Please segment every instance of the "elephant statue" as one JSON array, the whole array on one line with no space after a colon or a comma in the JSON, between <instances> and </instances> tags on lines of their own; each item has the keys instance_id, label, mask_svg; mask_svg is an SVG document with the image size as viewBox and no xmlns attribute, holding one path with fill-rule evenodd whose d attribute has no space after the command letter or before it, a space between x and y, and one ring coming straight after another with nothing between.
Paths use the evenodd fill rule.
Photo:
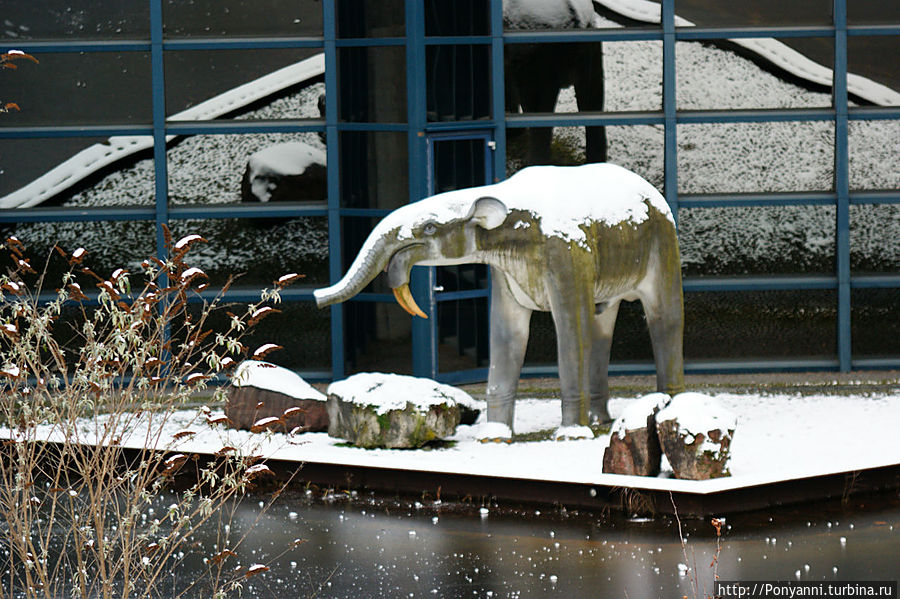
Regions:
<instances>
[{"instance_id":1,"label":"elephant statue","mask_svg":"<svg viewBox=\"0 0 900 599\"><path fill-rule=\"evenodd\" d=\"M508 44L505 48L506 109L507 113L554 113L559 91L573 85L579 111L602 111L604 102L603 48L600 42L581 43ZM545 0L538 2L523 0L503 0L504 27L508 30L583 29L590 28L595 14L592 0ZM509 129L511 141L518 135L524 137L524 157L527 164L547 164L551 162L552 127L542 127L523 130ZM585 162L605 162L607 158L607 143L605 127L590 126L586 128Z\"/></svg>"},{"instance_id":2,"label":"elephant statue","mask_svg":"<svg viewBox=\"0 0 900 599\"><path fill-rule=\"evenodd\" d=\"M489 438L511 438L515 396L527 345L531 315L534 310L551 311L556 330L563 415L557 437L592 437L588 424L610 420L606 405L609 395L607 373L613 331L620 301L642 301L653 347L659 391L672 394L683 391L683 302L679 250L674 219L664 198L652 185L633 172L607 162L571 167L536 166L523 169L502 183L441 193L392 211L373 229L345 276L331 287L315 290L315 300L320 307L342 302L357 294L384 269L399 305L415 316L426 316L414 302L408 284L412 265L434 266L481 263L491 266L490 357L487 391L488 423L498 433Z\"/></svg>"}]
</instances>

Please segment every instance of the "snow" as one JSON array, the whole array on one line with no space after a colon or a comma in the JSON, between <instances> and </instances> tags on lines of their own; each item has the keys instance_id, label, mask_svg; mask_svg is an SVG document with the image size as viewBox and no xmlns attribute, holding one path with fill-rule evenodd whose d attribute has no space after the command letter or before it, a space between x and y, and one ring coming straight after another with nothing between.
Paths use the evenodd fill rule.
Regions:
<instances>
[{"instance_id":1,"label":"snow","mask_svg":"<svg viewBox=\"0 0 900 599\"><path fill-rule=\"evenodd\" d=\"M653 393L632 401L619 417L614 422L611 428L611 433L618 435L620 439L624 439L626 431L646 428L649 415L655 411L660 410L668 404L671 399L669 395L662 393Z\"/></svg>"},{"instance_id":2,"label":"snow","mask_svg":"<svg viewBox=\"0 0 900 599\"><path fill-rule=\"evenodd\" d=\"M309 399L325 401L326 396L313 387L294 372L271 363L257 360L247 360L240 363L236 369L232 381L234 385L240 387L253 387L279 393L299 399Z\"/></svg>"},{"instance_id":3,"label":"snow","mask_svg":"<svg viewBox=\"0 0 900 599\"><path fill-rule=\"evenodd\" d=\"M503 0L503 11L504 25L509 28L516 29L539 29L586 28L592 22L594 14L593 4L591 0L562 0L551 2L544 0Z\"/></svg>"},{"instance_id":4,"label":"snow","mask_svg":"<svg viewBox=\"0 0 900 599\"><path fill-rule=\"evenodd\" d=\"M657 413L656 422L662 422L670 420L677 420L679 425L679 432L694 435L705 434L713 430L718 430L727 435L729 430L736 430L737 422L735 415L710 396L693 392L686 392L674 396L668 405Z\"/></svg>"},{"instance_id":5,"label":"snow","mask_svg":"<svg viewBox=\"0 0 900 599\"><path fill-rule=\"evenodd\" d=\"M653 186L638 175L613 163L599 164L588 164L576 167L534 166L521 170L508 179L492 185L457 190L440 194L401 208L378 224L373 234L377 237L394 227L399 220L405 220L398 233L398 239L413 239L415 229L429 222L444 224L464 217L478 198L489 196L499 199L510 210L521 210L531 213L539 223L543 235L588 246L584 227L595 221L613 227L627 222L635 225L644 222L649 216L647 202L674 222L671 212L664 198Z\"/></svg>"},{"instance_id":6,"label":"snow","mask_svg":"<svg viewBox=\"0 0 900 599\"><path fill-rule=\"evenodd\" d=\"M196 234L190 234L180 239L174 246L175 250L180 250L184 248L194 241L203 239L200 235Z\"/></svg>"},{"instance_id":7,"label":"snow","mask_svg":"<svg viewBox=\"0 0 900 599\"><path fill-rule=\"evenodd\" d=\"M478 406L477 402L467 393L454 387L440 383L430 379L403 375L379 373L358 373L344 380L331 383L326 392L340 397L342 401L367 406L375 406L377 414L384 414L393 410L404 410L409 403L419 410L426 410L431 406L456 403L463 406L472 407Z\"/></svg>"},{"instance_id":8,"label":"snow","mask_svg":"<svg viewBox=\"0 0 900 599\"><path fill-rule=\"evenodd\" d=\"M900 445L896 441L896 432L900 427L900 394L863 395L769 395L724 393L711 396L724 407L738 416L739 423L731 445L731 477L703 481L602 474L602 457L610 435L581 440L498 443L481 443L485 417L473 426L459 425L452 444L429 450L371 450L342 446L342 441L317 432L291 435L280 433L255 434L209 424L215 417L193 410L177 411L166 424L160 446L183 454L216 452L226 445L274 459L313 463L514 478L686 492L702 494L796 479L900 464ZM559 425L560 401L528 398L517 401L515 429L519 435L554 429ZM146 424L137 427L121 441L127 447L140 447L148 437ZM79 427L85 440L91 439L90 430L103 431L104 417L95 421L83 421ZM615 398L610 402L610 413L619 417L634 400ZM174 441L174 433L188 429L197 433ZM40 432L47 438L59 437L47 427ZM2 435L15 434L7 429Z\"/></svg>"}]
</instances>

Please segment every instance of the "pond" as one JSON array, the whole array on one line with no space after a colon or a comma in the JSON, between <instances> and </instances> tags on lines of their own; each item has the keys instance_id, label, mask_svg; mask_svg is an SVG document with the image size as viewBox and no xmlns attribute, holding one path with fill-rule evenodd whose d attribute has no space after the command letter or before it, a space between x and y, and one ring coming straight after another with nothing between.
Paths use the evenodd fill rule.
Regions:
<instances>
[{"instance_id":1,"label":"pond","mask_svg":"<svg viewBox=\"0 0 900 599\"><path fill-rule=\"evenodd\" d=\"M232 539L248 534L235 550L242 565L265 564L271 569L244 582L244 597L541 597L551 595L578 597L704 597L712 592L713 560L718 552L717 572L721 580L849 581L847 580L895 580L900 549L900 497L896 493L842 504L838 501L729 517L723 521L719 550L715 530L708 520L681 520L684 549L679 540L679 521L671 517L627 518L621 515L567 511L559 507L506 509L477 502L451 503L425 498L415 501L308 490L285 492L264 511L265 496L252 497L238 505L228 529ZM186 575L201 563L185 561L178 575ZM197 539L209 552L216 540ZM696 571L699 593L691 586Z\"/></svg>"}]
</instances>

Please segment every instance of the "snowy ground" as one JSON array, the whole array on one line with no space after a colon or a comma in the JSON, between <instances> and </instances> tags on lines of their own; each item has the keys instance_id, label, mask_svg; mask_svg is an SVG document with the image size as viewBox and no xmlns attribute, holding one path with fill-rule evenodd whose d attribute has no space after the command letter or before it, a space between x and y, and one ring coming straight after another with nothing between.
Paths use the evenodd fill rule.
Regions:
<instances>
[{"instance_id":1,"label":"snowy ground","mask_svg":"<svg viewBox=\"0 0 900 599\"><path fill-rule=\"evenodd\" d=\"M591 440L567 441L518 441L511 444L484 444L476 441L477 427L461 425L447 446L416 450L366 450L347 446L324 433L308 433L289 436L280 433L258 434L207 424L207 416L195 410L180 411L167 423L159 447L186 453L213 453L226 445L277 460L539 480L700 493L701 494L794 479L900 464L900 447L895 438L900 427L900 395L775 395L721 394L715 396L723 406L737 414L738 423L732 446L731 477L707 481L674 480L665 472L658 478L649 478L602 474L602 458L609 441L608 434ZM522 399L517 402L516 433L521 434L549 430L559 425L559 400ZM122 445L140 448L147 437L145 429L136 429ZM631 400L613 399L610 406L611 415L618 416ZM93 424L86 422L79 427L89 440ZM171 437L186 430L196 434L174 441Z\"/></svg>"}]
</instances>

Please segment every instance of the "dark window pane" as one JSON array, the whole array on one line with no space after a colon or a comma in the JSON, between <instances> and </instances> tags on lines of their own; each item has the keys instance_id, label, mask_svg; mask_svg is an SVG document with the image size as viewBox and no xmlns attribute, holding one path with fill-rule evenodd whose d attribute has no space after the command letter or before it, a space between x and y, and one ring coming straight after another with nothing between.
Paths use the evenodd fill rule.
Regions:
<instances>
[{"instance_id":1,"label":"dark window pane","mask_svg":"<svg viewBox=\"0 0 900 599\"><path fill-rule=\"evenodd\" d=\"M825 25L832 24L832 0L756 0L752 2L711 2L707 0L675 0L675 12L677 16L690 22L697 26L708 27L759 26ZM848 0L849 5L855 0Z\"/></svg>"},{"instance_id":2,"label":"dark window pane","mask_svg":"<svg viewBox=\"0 0 900 599\"><path fill-rule=\"evenodd\" d=\"M336 4L337 34L339 38L394 37L402 37L405 32L405 4L403 0L337 0Z\"/></svg>"},{"instance_id":3,"label":"dark window pane","mask_svg":"<svg viewBox=\"0 0 900 599\"><path fill-rule=\"evenodd\" d=\"M779 207L688 208L679 209L679 238L684 274L689 276L759 274L834 274L836 265L835 240L835 208L827 206L787 206Z\"/></svg>"},{"instance_id":4,"label":"dark window pane","mask_svg":"<svg viewBox=\"0 0 900 599\"><path fill-rule=\"evenodd\" d=\"M855 76L848 79L848 90L851 102L868 104L872 103L883 106L900 106L900 66L896 60L884 59L889 56L900 56L900 34L890 36L850 36L847 40L847 49L848 71ZM895 5L894 12L895 16L894 23L900 25L900 8Z\"/></svg>"},{"instance_id":5,"label":"dark window pane","mask_svg":"<svg viewBox=\"0 0 900 599\"><path fill-rule=\"evenodd\" d=\"M287 3L277 0L207 0L200 2L186 2L182 0L166 0L163 7L164 32L167 37L272 36L322 36L322 2L318 0L297 0Z\"/></svg>"},{"instance_id":6,"label":"dark window pane","mask_svg":"<svg viewBox=\"0 0 900 599\"><path fill-rule=\"evenodd\" d=\"M425 0L425 12L426 36L477 36L490 34L490 2L486 0Z\"/></svg>"},{"instance_id":7,"label":"dark window pane","mask_svg":"<svg viewBox=\"0 0 900 599\"><path fill-rule=\"evenodd\" d=\"M428 120L435 121L488 119L491 113L490 58L490 48L485 45L440 45L426 47L427 73L427 104Z\"/></svg>"},{"instance_id":8,"label":"dark window pane","mask_svg":"<svg viewBox=\"0 0 900 599\"><path fill-rule=\"evenodd\" d=\"M396 303L352 302L343 303L345 336L345 351L348 373L365 372L387 372L399 374L412 374L412 358L411 317Z\"/></svg>"},{"instance_id":9,"label":"dark window pane","mask_svg":"<svg viewBox=\"0 0 900 599\"><path fill-rule=\"evenodd\" d=\"M851 318L851 334L852 352L855 358L866 357L900 357L900 320L897 316L897 307L900 303L900 289L856 289L851 292L852 309Z\"/></svg>"},{"instance_id":10,"label":"dark window pane","mask_svg":"<svg viewBox=\"0 0 900 599\"><path fill-rule=\"evenodd\" d=\"M356 122L405 122L407 117L405 48L400 46L386 47L346 47L338 49L339 111L340 120Z\"/></svg>"},{"instance_id":11,"label":"dark window pane","mask_svg":"<svg viewBox=\"0 0 900 599\"><path fill-rule=\"evenodd\" d=\"M165 53L166 106L168 119L177 120L209 120L226 116L243 115L248 118L319 118L316 98L306 102L285 100L268 111L261 109L274 101L293 97L299 90L322 82L324 70L320 49L279 50L210 50L170 51ZM281 74L273 79L261 79L277 72ZM236 94L235 88L247 85ZM253 117L253 110L260 114Z\"/></svg>"},{"instance_id":12,"label":"dark window pane","mask_svg":"<svg viewBox=\"0 0 900 599\"><path fill-rule=\"evenodd\" d=\"M142 124L151 121L151 90L150 55L144 52L111 53L101 52L89 55L78 53L43 53L36 56L40 61L39 65L25 60L16 61L17 70L2 71L2 102L16 102L21 110L7 114L0 121L2 127L39 125Z\"/></svg>"},{"instance_id":13,"label":"dark window pane","mask_svg":"<svg viewBox=\"0 0 900 599\"><path fill-rule=\"evenodd\" d=\"M13 48L17 39L29 40L149 38L149 3L145 0L69 0L64 3L48 2L8 1L3 3L3 30L4 44L10 44Z\"/></svg>"},{"instance_id":14,"label":"dark window pane","mask_svg":"<svg viewBox=\"0 0 900 599\"><path fill-rule=\"evenodd\" d=\"M850 249L851 267L855 274L876 273L896 274L900 269L900 205L891 204L887 205L859 205L850 206Z\"/></svg>"},{"instance_id":15,"label":"dark window pane","mask_svg":"<svg viewBox=\"0 0 900 599\"><path fill-rule=\"evenodd\" d=\"M346 131L340 133L339 140L340 172L340 189L341 205L348 208L394 209L409 202L407 147L407 137L405 132L356 132Z\"/></svg>"},{"instance_id":16,"label":"dark window pane","mask_svg":"<svg viewBox=\"0 0 900 599\"><path fill-rule=\"evenodd\" d=\"M685 316L684 347L686 360L729 359L758 359L834 357L837 351L836 330L837 299L834 291L755 291L751 292L714 292L685 294Z\"/></svg>"},{"instance_id":17,"label":"dark window pane","mask_svg":"<svg viewBox=\"0 0 900 599\"><path fill-rule=\"evenodd\" d=\"M847 12L849 24L854 25L887 24L897 24L900 20L896 3L891 0L847 0Z\"/></svg>"}]
</instances>

